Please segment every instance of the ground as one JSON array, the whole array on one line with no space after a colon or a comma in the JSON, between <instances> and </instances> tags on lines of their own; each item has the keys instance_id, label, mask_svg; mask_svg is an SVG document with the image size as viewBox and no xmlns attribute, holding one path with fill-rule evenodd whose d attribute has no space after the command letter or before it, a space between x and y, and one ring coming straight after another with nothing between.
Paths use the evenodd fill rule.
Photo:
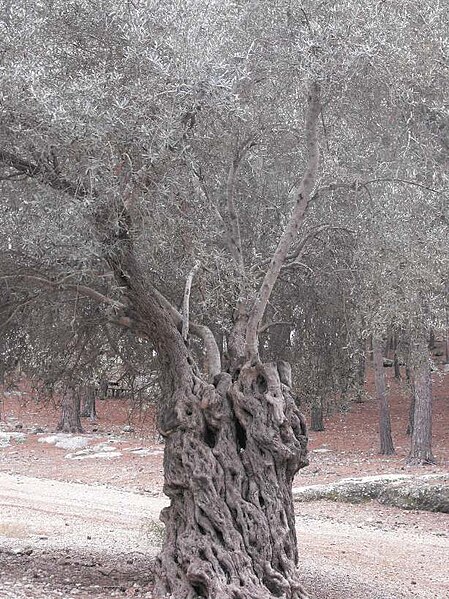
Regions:
<instances>
[{"instance_id":1,"label":"ground","mask_svg":"<svg viewBox=\"0 0 449 599\"><path fill-rule=\"evenodd\" d=\"M162 491L162 446L158 441L150 409L143 418L131 412L126 400L112 399L98 402L99 421L95 425L85 421L86 434L78 436L53 436L59 414L54 404L36 404L31 391L23 387L15 392L4 394L0 427L0 599L39 599L70 596L103 598L115 596L151 597L151 560L157 550L161 532L156 516L164 502ZM403 511L373 502L356 505L320 501L296 504L297 524L304 584L314 599L346 599L364 597L372 599L428 598L446 599L449 586L447 559L449 552L448 514ZM440 371L434 374L434 449L437 465L429 467L408 467L405 461L410 441L405 433L408 408L408 390L393 379L391 369L385 369L389 381L392 410L393 435L397 452L392 458L378 456L377 421L377 403L372 397L372 379L368 377L366 401L333 414L326 423L326 431L310 435L310 465L296 476L295 486L332 482L348 476L395 473L420 475L449 472L449 375Z\"/></svg>"}]
</instances>

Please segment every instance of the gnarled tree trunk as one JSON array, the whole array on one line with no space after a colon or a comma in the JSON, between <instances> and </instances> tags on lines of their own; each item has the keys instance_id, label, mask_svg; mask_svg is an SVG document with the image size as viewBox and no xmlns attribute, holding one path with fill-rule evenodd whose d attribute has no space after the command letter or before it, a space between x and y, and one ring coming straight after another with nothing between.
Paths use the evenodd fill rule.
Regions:
<instances>
[{"instance_id":1,"label":"gnarled tree trunk","mask_svg":"<svg viewBox=\"0 0 449 599\"><path fill-rule=\"evenodd\" d=\"M298 557L291 486L295 473L307 463L306 452L307 437L305 424L289 387L281 382L277 366L271 363L244 367L235 382L227 372L216 376L214 385L208 385L196 378L175 405L177 428L166 439L164 466L165 470L164 492L171 498L171 504L161 516L166 525L166 539L157 563L158 584L155 593L181 599L203 597L210 599L268 599L274 596L295 599L307 597L298 580L297 565Z\"/></svg>"},{"instance_id":2,"label":"gnarled tree trunk","mask_svg":"<svg viewBox=\"0 0 449 599\"><path fill-rule=\"evenodd\" d=\"M164 465L164 491L172 503L160 515L166 526L165 542L156 563L156 595L180 599L268 599L275 596L291 599L303 599L307 597L300 584L297 569L298 554L291 487L294 474L306 464L307 433L305 423L291 391L291 374L287 364L245 364L234 370L234 376L224 372L215 375L213 384L206 382L199 374L173 318L179 319L174 312L169 313L154 290L140 288L138 275L131 277L129 296L135 313L139 315L140 329L151 337L157 349L162 368L165 400L159 415L159 429L165 438Z\"/></svg>"}]
</instances>

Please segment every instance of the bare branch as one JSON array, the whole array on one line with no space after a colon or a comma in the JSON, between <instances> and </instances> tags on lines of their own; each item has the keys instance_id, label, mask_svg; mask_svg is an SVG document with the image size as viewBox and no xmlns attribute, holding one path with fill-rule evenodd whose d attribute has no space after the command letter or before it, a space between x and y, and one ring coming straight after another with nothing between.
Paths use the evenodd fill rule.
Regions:
<instances>
[{"instance_id":1,"label":"bare branch","mask_svg":"<svg viewBox=\"0 0 449 599\"><path fill-rule=\"evenodd\" d=\"M432 188L414 181L407 180L398 178L378 178L361 183L361 185L366 185L383 182L399 183L412 186L418 187L436 194L440 194L446 191L445 189L439 190Z\"/></svg>"},{"instance_id":2,"label":"bare branch","mask_svg":"<svg viewBox=\"0 0 449 599\"><path fill-rule=\"evenodd\" d=\"M307 270L311 273L313 273L314 272L312 268L297 259L292 262L283 265L282 267L282 271L296 268L298 267L303 268Z\"/></svg>"},{"instance_id":3,"label":"bare branch","mask_svg":"<svg viewBox=\"0 0 449 599\"><path fill-rule=\"evenodd\" d=\"M40 295L41 294L37 294L32 297L20 303L13 308L8 316L5 321L0 322L0 327L6 327L20 310L26 306L34 302Z\"/></svg>"},{"instance_id":4,"label":"bare branch","mask_svg":"<svg viewBox=\"0 0 449 599\"><path fill-rule=\"evenodd\" d=\"M207 373L211 379L221 372L221 359L219 349L212 331L206 326L191 322L190 323L189 328L192 334L202 339L205 348L206 358ZM182 316L166 298L153 286L152 291L160 303L169 313L173 321L178 328L181 328L183 320Z\"/></svg>"},{"instance_id":5,"label":"bare branch","mask_svg":"<svg viewBox=\"0 0 449 599\"><path fill-rule=\"evenodd\" d=\"M299 184L293 188L291 194L294 200L294 207L289 221L279 241L250 314L246 336L246 357L251 362L258 361L258 330L274 286L287 256L290 247L297 233L302 222L309 203L311 194L315 183L319 160L319 149L317 129L321 106L320 101L320 89L318 83L313 83L309 91L308 106L306 118L306 141L308 156L305 172Z\"/></svg>"},{"instance_id":6,"label":"bare branch","mask_svg":"<svg viewBox=\"0 0 449 599\"><path fill-rule=\"evenodd\" d=\"M436 194L440 194L446 192L446 189L435 189L417 182L399 178L379 178L366 181L360 180L355 180L349 183L332 183L316 190L317 194L327 191L335 191L339 189L343 189L356 192L362 189L366 189L368 192L367 186L371 184L380 183L400 183L406 185L415 186L426 190Z\"/></svg>"},{"instance_id":7,"label":"bare branch","mask_svg":"<svg viewBox=\"0 0 449 599\"><path fill-rule=\"evenodd\" d=\"M191 288L194 276L198 271L201 265L200 261L196 261L195 265L189 273L186 281L183 301L182 316L182 336L185 341L187 341L189 330L190 301Z\"/></svg>"}]
</instances>

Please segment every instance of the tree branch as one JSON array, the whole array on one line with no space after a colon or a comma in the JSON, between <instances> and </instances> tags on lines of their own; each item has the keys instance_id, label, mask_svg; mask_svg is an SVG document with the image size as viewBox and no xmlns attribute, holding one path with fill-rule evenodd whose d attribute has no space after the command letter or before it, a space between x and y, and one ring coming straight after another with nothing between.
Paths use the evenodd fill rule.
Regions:
<instances>
[{"instance_id":1,"label":"tree branch","mask_svg":"<svg viewBox=\"0 0 449 599\"><path fill-rule=\"evenodd\" d=\"M203 340L206 353L206 361L207 373L211 379L221 372L221 358L217 343L213 334L209 327L192 322L190 322L189 327L191 333ZM183 320L182 316L166 298L153 286L152 291L160 303L169 313L173 321L178 328L182 327Z\"/></svg>"},{"instance_id":2,"label":"tree branch","mask_svg":"<svg viewBox=\"0 0 449 599\"><path fill-rule=\"evenodd\" d=\"M309 91L308 106L306 117L306 142L308 157L305 172L299 184L293 188L291 194L294 201L294 207L288 223L279 241L250 314L247 329L245 344L247 361L254 362L259 360L258 349L258 330L271 294L292 243L297 234L308 206L316 178L319 162L319 149L317 129L321 106L320 101L320 89L318 83L313 83Z\"/></svg>"},{"instance_id":3,"label":"tree branch","mask_svg":"<svg viewBox=\"0 0 449 599\"><path fill-rule=\"evenodd\" d=\"M0 149L0 162L29 177L36 178L47 185L56 190L61 191L75 197L82 197L95 195L95 191L88 189L81 184L77 185L38 164L23 159L12 153ZM126 306L88 287L81 285L65 285L40 277L32 275L14 275L2 278L17 279L22 277L48 288L64 290L72 290L101 303L106 303L117 309L124 309ZM212 333L208 327L194 323L190 323L191 332L203 340L207 357L208 374L212 378L221 372L221 361L219 349ZM168 311L178 328L182 327L182 316L160 292L152 288L159 301ZM121 316L113 321L117 324L129 327L131 322L128 316Z\"/></svg>"},{"instance_id":4,"label":"tree branch","mask_svg":"<svg viewBox=\"0 0 449 599\"><path fill-rule=\"evenodd\" d=\"M182 336L185 342L187 341L189 330L190 303L190 298L192 282L195 275L198 271L201 265L201 264L198 260L192 269L189 273L187 277L184 294L183 300L182 317Z\"/></svg>"},{"instance_id":5,"label":"tree branch","mask_svg":"<svg viewBox=\"0 0 449 599\"><path fill-rule=\"evenodd\" d=\"M31 178L37 178L54 189L68 194L74 197L84 197L90 195L90 191L80 183L76 184L66 179L54 170L50 170L39 163L33 163L5 150L0 149L0 162Z\"/></svg>"},{"instance_id":6,"label":"tree branch","mask_svg":"<svg viewBox=\"0 0 449 599\"><path fill-rule=\"evenodd\" d=\"M0 322L0 327L2 328L6 327L20 310L26 306L34 302L40 295L39 293L32 297L14 306L7 318L4 321Z\"/></svg>"},{"instance_id":7,"label":"tree branch","mask_svg":"<svg viewBox=\"0 0 449 599\"><path fill-rule=\"evenodd\" d=\"M42 287L50 288L55 291L73 291L85 297L89 297L99 303L105 303L118 310L126 308L125 304L108 297L101 293L85 285L71 284L65 284L59 281L53 281L37 275L18 274L16 275L6 275L0 276L0 280L26 280L34 283Z\"/></svg>"},{"instance_id":8,"label":"tree branch","mask_svg":"<svg viewBox=\"0 0 449 599\"><path fill-rule=\"evenodd\" d=\"M252 146L254 142L253 136L249 136L239 147L229 169L226 186L227 215L228 217L228 239L231 253L236 264L239 270L240 274L244 274L244 265L240 227L239 216L235 204L235 187L238 170L243 159L246 154Z\"/></svg>"}]
</instances>

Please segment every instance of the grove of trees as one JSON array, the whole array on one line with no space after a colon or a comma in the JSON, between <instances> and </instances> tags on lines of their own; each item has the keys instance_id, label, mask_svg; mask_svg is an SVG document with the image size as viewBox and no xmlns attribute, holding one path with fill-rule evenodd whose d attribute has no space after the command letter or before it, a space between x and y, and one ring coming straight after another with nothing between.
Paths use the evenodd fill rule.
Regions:
<instances>
[{"instance_id":1,"label":"grove of trees","mask_svg":"<svg viewBox=\"0 0 449 599\"><path fill-rule=\"evenodd\" d=\"M167 530L156 568L158 597L220 599L303 599L291 488L295 473L307 464L307 432L296 389L314 405L318 425L329 396L361 391L367 338L372 339L381 412L381 452L393 451L383 377L382 350L386 337L394 336L412 373L414 402L410 461L431 463L431 382L427 340L432 329L445 327L449 266L448 219L449 108L447 103L449 6L443 2L348 0L344 3L280 0L128 0L20 0L2 3L0 15L0 345L3 375L20 363L25 374L72 392L93 385L108 352L120 357L130 374L146 377L158 395L158 427L165 440L164 491L172 503L161 515Z\"/></svg>"}]
</instances>

